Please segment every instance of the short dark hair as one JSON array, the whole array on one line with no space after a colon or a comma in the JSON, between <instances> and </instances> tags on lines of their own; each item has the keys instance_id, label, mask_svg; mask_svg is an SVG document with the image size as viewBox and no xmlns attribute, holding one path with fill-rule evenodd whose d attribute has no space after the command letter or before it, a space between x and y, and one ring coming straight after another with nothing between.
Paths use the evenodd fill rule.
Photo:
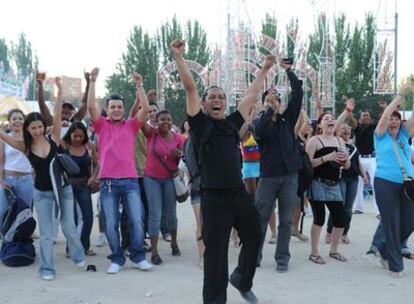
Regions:
<instances>
[{"instance_id":1,"label":"short dark hair","mask_svg":"<svg viewBox=\"0 0 414 304\"><path fill-rule=\"evenodd\" d=\"M167 114L171 116L171 113L167 110L162 110L158 112L157 112L156 117L157 121L159 117L160 116L164 114Z\"/></svg>"},{"instance_id":2,"label":"short dark hair","mask_svg":"<svg viewBox=\"0 0 414 304\"><path fill-rule=\"evenodd\" d=\"M112 100L121 100L124 105L125 100L124 102L124 98L121 94L115 93L113 94L111 94L106 100L106 106L108 106L109 101Z\"/></svg>"},{"instance_id":3,"label":"short dark hair","mask_svg":"<svg viewBox=\"0 0 414 304\"><path fill-rule=\"evenodd\" d=\"M159 108L159 107L157 103L155 102L151 102L150 101L149 106L155 106L158 110Z\"/></svg>"},{"instance_id":4,"label":"short dark hair","mask_svg":"<svg viewBox=\"0 0 414 304\"><path fill-rule=\"evenodd\" d=\"M271 88L267 89L262 95L262 99L261 97L262 104L263 104L265 100L267 95L269 94L272 89L273 88ZM277 100L278 98L279 102L281 101L280 94L278 91Z\"/></svg>"},{"instance_id":5,"label":"short dark hair","mask_svg":"<svg viewBox=\"0 0 414 304\"><path fill-rule=\"evenodd\" d=\"M208 87L204 92L201 98L201 101L205 102L208 95L208 91L211 89L215 89L216 88L222 90L224 95L225 99L227 99L225 94L224 89L216 85L211 85L213 86Z\"/></svg>"},{"instance_id":6,"label":"short dark hair","mask_svg":"<svg viewBox=\"0 0 414 304\"><path fill-rule=\"evenodd\" d=\"M402 117L400 112L398 111L393 111L391 115L392 118L393 116L399 118L397 119L402 120Z\"/></svg>"}]
</instances>

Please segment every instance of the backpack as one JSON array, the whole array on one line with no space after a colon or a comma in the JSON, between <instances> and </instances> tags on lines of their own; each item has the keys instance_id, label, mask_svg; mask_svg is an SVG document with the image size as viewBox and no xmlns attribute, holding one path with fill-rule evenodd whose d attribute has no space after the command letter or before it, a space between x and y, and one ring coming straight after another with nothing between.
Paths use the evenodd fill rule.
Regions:
<instances>
[{"instance_id":1,"label":"backpack","mask_svg":"<svg viewBox=\"0 0 414 304\"><path fill-rule=\"evenodd\" d=\"M5 193L9 203L9 207L1 223L1 233L5 242L13 242L17 241L20 242L31 241L31 237L36 227L36 222L32 214L30 207L25 204L21 198L17 196L14 188L10 186L10 189L5 189Z\"/></svg>"},{"instance_id":2,"label":"backpack","mask_svg":"<svg viewBox=\"0 0 414 304\"><path fill-rule=\"evenodd\" d=\"M33 241L31 239L30 241L20 242L8 242L4 241L1 247L0 252L0 258L5 266L11 267L15 267L26 266L31 265L35 260L35 249L33 245Z\"/></svg>"}]
</instances>

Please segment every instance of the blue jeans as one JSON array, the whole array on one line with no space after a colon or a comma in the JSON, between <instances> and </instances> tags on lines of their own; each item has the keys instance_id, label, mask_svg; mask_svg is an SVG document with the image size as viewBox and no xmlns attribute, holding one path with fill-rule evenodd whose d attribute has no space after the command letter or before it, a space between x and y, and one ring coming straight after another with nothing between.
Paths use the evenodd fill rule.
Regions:
<instances>
[{"instance_id":1,"label":"blue jeans","mask_svg":"<svg viewBox=\"0 0 414 304\"><path fill-rule=\"evenodd\" d=\"M126 178L120 179L101 179L100 186L101 209L105 234L112 253L107 257L114 263L123 266L126 260L120 245L120 236L119 232L120 216L119 210L120 204L120 200L122 199L126 213L129 231L130 241L129 248L130 258L135 264L146 259L146 253L142 246L144 239L144 211L137 179Z\"/></svg>"},{"instance_id":2,"label":"blue jeans","mask_svg":"<svg viewBox=\"0 0 414 304\"><path fill-rule=\"evenodd\" d=\"M32 205L33 194L34 188L34 184L32 175L26 175L22 176L4 176L4 179L7 184L14 187L15 190L18 197L22 199L29 207ZM4 215L7 211L9 204L3 188L0 187L0 225Z\"/></svg>"},{"instance_id":3,"label":"blue jeans","mask_svg":"<svg viewBox=\"0 0 414 304\"><path fill-rule=\"evenodd\" d=\"M86 184L81 184L77 185L72 185L75 200L80 207L82 220L83 222L81 234L81 241L84 248L85 252L89 250L90 246L90 236L93 224L93 213L91 195L89 188ZM77 222L77 216L75 216L75 222ZM75 210L76 213L76 207Z\"/></svg>"},{"instance_id":4,"label":"blue jeans","mask_svg":"<svg viewBox=\"0 0 414 304\"><path fill-rule=\"evenodd\" d=\"M344 204L344 217L345 225L343 235L347 235L349 230L352 217L352 211L354 202L357 194L358 184L358 176L354 177L343 177L340 181L339 185L340 185L342 195ZM328 220L327 231L328 233L332 233L333 224L332 221L332 216L330 215Z\"/></svg>"},{"instance_id":5,"label":"blue jeans","mask_svg":"<svg viewBox=\"0 0 414 304\"><path fill-rule=\"evenodd\" d=\"M160 231L161 222L161 218L164 218L167 231L177 230L176 198L174 183L172 178L161 179L144 176L144 182L145 190L147 195L149 212L148 227L148 232L150 236L158 236Z\"/></svg>"},{"instance_id":6,"label":"blue jeans","mask_svg":"<svg viewBox=\"0 0 414 304\"><path fill-rule=\"evenodd\" d=\"M40 257L39 274L44 275L55 274L53 259L53 231L52 220L54 216L53 207L55 203L54 195L52 191L40 191L35 188L33 195L34 206L36 210L40 234L40 250L39 259ZM63 193L61 207L61 217L60 221L62 230L66 238L70 256L76 264L85 260L84 250L79 238L74 221L74 205L72 188L69 186L63 187Z\"/></svg>"}]
</instances>

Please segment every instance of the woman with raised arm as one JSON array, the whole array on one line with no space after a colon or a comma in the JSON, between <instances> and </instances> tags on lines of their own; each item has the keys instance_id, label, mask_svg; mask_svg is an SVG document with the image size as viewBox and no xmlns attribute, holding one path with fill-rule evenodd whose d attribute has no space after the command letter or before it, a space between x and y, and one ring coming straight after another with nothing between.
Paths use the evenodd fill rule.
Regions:
<instances>
[{"instance_id":1,"label":"woman with raised arm","mask_svg":"<svg viewBox=\"0 0 414 304\"><path fill-rule=\"evenodd\" d=\"M379 209L385 237L378 245L378 249L381 255L381 261L384 267L388 268L392 276L398 278L402 276L402 272L404 268L403 258L401 252L401 244L402 240L406 240L414 230L414 203L405 197L403 193L403 183L406 176L411 178L414 176L411 164L411 149L408 141L414 134L414 116L412 115L406 122L402 123L400 114L398 108L405 98L409 88L408 85L403 85L399 92L385 109L377 125L374 135L374 140L376 153L377 167L375 174L374 183L375 196Z\"/></svg>"},{"instance_id":2,"label":"woman with raised arm","mask_svg":"<svg viewBox=\"0 0 414 304\"><path fill-rule=\"evenodd\" d=\"M22 152L14 148L6 143L0 142L0 223L9 205L5 192L9 187L13 187L17 196L23 200L26 205L30 207L32 205L33 191L34 190L33 181L32 168L28 159ZM13 109L9 111L8 116L9 128L11 131L9 135L18 140L23 140L23 133L24 115L22 111L18 109Z\"/></svg>"},{"instance_id":3,"label":"woman with raised arm","mask_svg":"<svg viewBox=\"0 0 414 304\"><path fill-rule=\"evenodd\" d=\"M335 123L335 119L333 115L329 113L324 113L318 119L318 125L322 133L311 138L307 144L306 149L314 169L313 179L308 193L314 217L311 229L311 254L308 259L317 264L324 264L326 263L319 251L319 241L321 233L325 220L325 207L328 208L332 216L333 226L331 247L328 256L342 262L346 262L346 258L338 251L338 245L344 229L344 211L343 200L339 183L342 174L342 170L350 167L349 155L345 148L344 140L334 135Z\"/></svg>"},{"instance_id":4,"label":"woman with raised arm","mask_svg":"<svg viewBox=\"0 0 414 304\"><path fill-rule=\"evenodd\" d=\"M53 128L50 135L46 135L46 122L40 113L34 112L30 113L26 118L23 127L23 140L17 139L0 130L0 137L5 143L26 154L35 172L35 188L33 196L33 201L37 214L40 233L40 254L39 273L42 279L47 280L53 280L55 277L55 272L53 260L53 230L52 223L54 208L56 203L49 168L51 162L59 152L59 146L61 123L62 91L62 83L60 78L56 76L55 81L58 88L58 94L54 106ZM62 230L67 240L70 257L77 266L83 267L85 263L84 259L85 257L83 247L79 239L74 222L74 214L73 193L70 185L64 185L62 193L62 201L60 205Z\"/></svg>"}]
</instances>

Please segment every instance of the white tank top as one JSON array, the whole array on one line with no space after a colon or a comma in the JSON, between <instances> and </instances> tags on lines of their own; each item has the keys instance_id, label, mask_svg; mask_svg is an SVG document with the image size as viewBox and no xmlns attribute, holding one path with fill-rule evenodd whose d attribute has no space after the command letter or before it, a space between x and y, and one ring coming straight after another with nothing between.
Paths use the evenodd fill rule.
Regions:
<instances>
[{"instance_id":1,"label":"white tank top","mask_svg":"<svg viewBox=\"0 0 414 304\"><path fill-rule=\"evenodd\" d=\"M5 143L4 144L4 152L5 156L4 163L4 170L14 171L19 172L31 174L32 172L32 168L28 159L23 153L19 151Z\"/></svg>"}]
</instances>

